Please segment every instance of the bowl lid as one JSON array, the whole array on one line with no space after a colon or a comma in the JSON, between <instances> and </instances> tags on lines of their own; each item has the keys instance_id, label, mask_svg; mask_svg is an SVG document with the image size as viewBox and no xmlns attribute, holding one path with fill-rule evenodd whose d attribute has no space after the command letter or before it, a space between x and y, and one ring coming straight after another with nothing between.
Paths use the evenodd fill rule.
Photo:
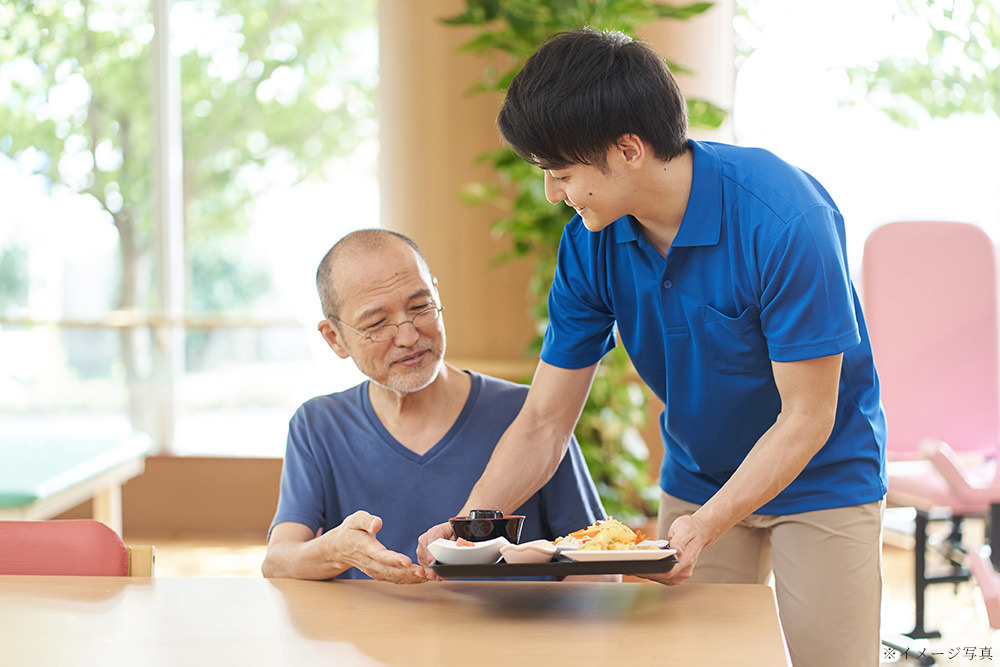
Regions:
<instances>
[{"instance_id":1,"label":"bowl lid","mask_svg":"<svg viewBox=\"0 0 1000 667\"><path fill-rule=\"evenodd\" d=\"M474 513L483 510L470 510L469 515L463 516L455 516L450 518L449 521L471 521L469 520L485 521L505 519L521 519L525 518L525 515L504 514L498 510L494 511L499 513L495 515L487 516L475 515Z\"/></svg>"}]
</instances>

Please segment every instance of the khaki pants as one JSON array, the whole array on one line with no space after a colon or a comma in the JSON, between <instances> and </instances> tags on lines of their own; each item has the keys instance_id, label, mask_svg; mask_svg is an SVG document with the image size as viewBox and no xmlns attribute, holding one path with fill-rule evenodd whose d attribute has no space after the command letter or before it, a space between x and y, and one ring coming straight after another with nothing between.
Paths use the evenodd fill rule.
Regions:
<instances>
[{"instance_id":1,"label":"khaki pants","mask_svg":"<svg viewBox=\"0 0 1000 667\"><path fill-rule=\"evenodd\" d=\"M862 505L787 515L752 515L727 532L720 540L701 553L689 583L768 583L772 573L780 620L794 667L876 667L880 658L881 556L881 526L885 500ZM699 506L663 493L660 500L658 525L659 535L664 537L676 517L693 513Z\"/></svg>"}]
</instances>

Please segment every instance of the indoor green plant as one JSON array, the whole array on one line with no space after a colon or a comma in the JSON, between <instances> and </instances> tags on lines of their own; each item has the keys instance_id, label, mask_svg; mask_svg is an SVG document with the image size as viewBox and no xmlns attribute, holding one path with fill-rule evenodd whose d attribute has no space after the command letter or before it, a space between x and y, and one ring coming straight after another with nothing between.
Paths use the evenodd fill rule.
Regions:
<instances>
[{"instance_id":1,"label":"indoor green plant","mask_svg":"<svg viewBox=\"0 0 1000 667\"><path fill-rule=\"evenodd\" d=\"M633 36L639 27L660 19L684 20L706 11L712 3L702 2L676 7L649 0L467 0L464 12L443 20L447 25L475 27L478 34L461 48L478 53L502 56L504 68L488 67L473 88L475 92L502 93L524 62L547 37L557 32L585 27L620 30ZM658 492L646 467L648 451L638 432L646 418L645 395L621 345L604 358L575 432L608 513L625 521L639 521L654 514ZM559 238L570 217L564 207L554 206L545 199L543 181L538 168L524 162L506 148L483 155L481 159L492 166L500 183L472 183L463 189L463 196L470 204L492 203L506 212L494 225L494 232L511 240L511 250L500 259L529 258L535 263L530 285L531 313L539 333L530 352L537 353L548 316L546 298L553 274ZM688 100L690 125L698 127L719 127L726 113L705 100ZM684 71L683 67L670 62L673 71Z\"/></svg>"}]
</instances>

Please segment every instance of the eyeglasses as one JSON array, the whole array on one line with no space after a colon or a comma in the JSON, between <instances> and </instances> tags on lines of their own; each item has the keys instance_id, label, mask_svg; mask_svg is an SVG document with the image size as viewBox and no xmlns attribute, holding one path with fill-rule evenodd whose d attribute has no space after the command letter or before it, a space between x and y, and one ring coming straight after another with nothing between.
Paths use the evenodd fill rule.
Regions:
<instances>
[{"instance_id":1,"label":"eyeglasses","mask_svg":"<svg viewBox=\"0 0 1000 667\"><path fill-rule=\"evenodd\" d=\"M427 327L439 319L443 307L431 307L416 314L412 319L397 323L384 324L365 331L361 331L332 316L328 318L337 322L366 339L376 342L386 342L394 338L398 333L401 326L408 323L417 328Z\"/></svg>"}]
</instances>

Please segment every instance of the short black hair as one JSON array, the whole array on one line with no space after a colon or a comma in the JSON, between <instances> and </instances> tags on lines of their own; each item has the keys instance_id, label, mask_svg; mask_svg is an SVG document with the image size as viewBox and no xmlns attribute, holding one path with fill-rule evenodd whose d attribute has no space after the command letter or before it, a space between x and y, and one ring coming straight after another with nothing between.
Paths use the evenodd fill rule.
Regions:
<instances>
[{"instance_id":1,"label":"short black hair","mask_svg":"<svg viewBox=\"0 0 1000 667\"><path fill-rule=\"evenodd\" d=\"M663 58L645 44L621 32L581 29L554 34L532 55L512 81L497 120L501 137L523 159L544 169L557 169L581 163L605 168L607 151L622 135L635 134L649 144L658 159L668 160L683 153L687 145L687 106L679 87Z\"/></svg>"}]
</instances>

